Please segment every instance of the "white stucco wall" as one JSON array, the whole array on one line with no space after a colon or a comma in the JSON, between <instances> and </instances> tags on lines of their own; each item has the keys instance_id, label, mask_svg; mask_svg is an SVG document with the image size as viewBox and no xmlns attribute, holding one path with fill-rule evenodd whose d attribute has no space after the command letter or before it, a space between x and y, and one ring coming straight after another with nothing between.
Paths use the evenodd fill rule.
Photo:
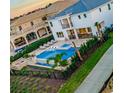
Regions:
<instances>
[{"instance_id":1,"label":"white stucco wall","mask_svg":"<svg viewBox=\"0 0 124 93\"><path fill-rule=\"evenodd\" d=\"M53 26L53 27L50 26L50 22L49 25L52 31L52 35L53 34L55 39L58 40L65 40L63 39L68 38L68 36L66 32L67 29L62 29L62 27L60 21L62 19L67 18L67 16L63 16L65 17L58 18L54 20L49 21L52 22ZM63 38L58 38L58 37L56 33L57 32L63 32L64 36Z\"/></svg>"},{"instance_id":2,"label":"white stucco wall","mask_svg":"<svg viewBox=\"0 0 124 93\"><path fill-rule=\"evenodd\" d=\"M75 29L82 28L91 27L93 35L96 35L97 29L95 26L96 21L97 22L102 23L100 22L104 21L104 27L108 27L112 25L110 24L113 24L113 4L111 3L112 1L109 2L100 6L96 8L86 12L85 14L85 12L71 15L70 16L68 15L62 16L48 21L48 22L52 22L53 26L53 27L50 26L55 39L58 40L63 40L64 38L58 38L56 34L56 32L61 32L61 30L64 34L65 38L69 38L68 37L67 32L68 29ZM71 20L73 24L73 27L71 27L67 29L62 29L62 28L61 24L59 20L63 19L64 18L68 18L66 17L71 17ZM108 4L110 4L111 8L111 10L108 10ZM81 19L78 18L78 15L82 16L81 17ZM88 15L87 16L85 19L84 14ZM100 13L99 8L101 8L101 12Z\"/></svg>"},{"instance_id":3,"label":"white stucco wall","mask_svg":"<svg viewBox=\"0 0 124 93\"><path fill-rule=\"evenodd\" d=\"M80 28L85 27L83 28L87 27L90 27L91 26L91 22L89 21L90 19L90 14L88 13L81 13L73 15L71 17L73 24L74 28ZM82 16L81 17L81 19L78 18L78 15ZM87 16L85 19L84 14L88 15Z\"/></svg>"},{"instance_id":4,"label":"white stucco wall","mask_svg":"<svg viewBox=\"0 0 124 93\"><path fill-rule=\"evenodd\" d=\"M109 3L107 3L97 8L90 11L92 19L92 21L91 21L94 26L95 21L96 22L100 22L99 23L103 21L104 21L106 27L109 27L112 23L113 25L113 7L110 1ZM111 10L108 10L108 5L106 4L110 4L111 8ZM99 8L101 8L101 12L100 13Z\"/></svg>"}]
</instances>

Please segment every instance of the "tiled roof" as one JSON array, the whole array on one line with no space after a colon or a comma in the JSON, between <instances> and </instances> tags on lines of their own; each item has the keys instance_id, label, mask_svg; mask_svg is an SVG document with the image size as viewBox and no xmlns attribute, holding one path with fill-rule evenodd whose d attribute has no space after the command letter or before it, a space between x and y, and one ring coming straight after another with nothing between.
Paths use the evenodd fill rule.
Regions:
<instances>
[{"instance_id":1,"label":"tiled roof","mask_svg":"<svg viewBox=\"0 0 124 93\"><path fill-rule=\"evenodd\" d=\"M53 18L66 15L67 14L74 14L82 12L85 12L95 8L103 4L109 2L107 1L112 1L110 0L79 0L78 2L67 8L63 11L52 17L50 18Z\"/></svg>"},{"instance_id":2,"label":"tiled roof","mask_svg":"<svg viewBox=\"0 0 124 93\"><path fill-rule=\"evenodd\" d=\"M41 18L47 14L49 16L53 16L57 13L58 13L68 7L72 5L78 1L75 0L62 0L58 1L54 3L49 7L35 12L28 15L26 15L22 17L21 17L13 22L12 23L11 25L19 25L30 21L34 20L38 18Z\"/></svg>"}]
</instances>

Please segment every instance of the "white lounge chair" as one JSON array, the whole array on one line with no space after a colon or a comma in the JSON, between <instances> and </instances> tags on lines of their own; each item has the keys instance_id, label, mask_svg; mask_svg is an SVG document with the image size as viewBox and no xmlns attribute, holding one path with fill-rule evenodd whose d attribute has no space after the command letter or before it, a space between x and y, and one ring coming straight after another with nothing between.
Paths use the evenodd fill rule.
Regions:
<instances>
[{"instance_id":1,"label":"white lounge chair","mask_svg":"<svg viewBox=\"0 0 124 93\"><path fill-rule=\"evenodd\" d=\"M49 47L49 44L44 44L44 47Z\"/></svg>"},{"instance_id":2,"label":"white lounge chair","mask_svg":"<svg viewBox=\"0 0 124 93\"><path fill-rule=\"evenodd\" d=\"M56 43L58 41L54 40L51 40L52 43Z\"/></svg>"},{"instance_id":3,"label":"white lounge chair","mask_svg":"<svg viewBox=\"0 0 124 93\"><path fill-rule=\"evenodd\" d=\"M53 45L53 43L52 42L48 42L49 45Z\"/></svg>"},{"instance_id":4,"label":"white lounge chair","mask_svg":"<svg viewBox=\"0 0 124 93\"><path fill-rule=\"evenodd\" d=\"M47 47L44 46L40 46L40 49L45 49Z\"/></svg>"}]
</instances>

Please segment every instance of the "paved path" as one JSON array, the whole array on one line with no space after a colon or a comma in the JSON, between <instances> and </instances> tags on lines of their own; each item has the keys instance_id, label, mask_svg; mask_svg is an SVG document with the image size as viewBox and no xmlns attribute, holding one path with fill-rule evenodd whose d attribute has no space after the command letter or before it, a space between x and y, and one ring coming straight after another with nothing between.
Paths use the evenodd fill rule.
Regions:
<instances>
[{"instance_id":1,"label":"paved path","mask_svg":"<svg viewBox=\"0 0 124 93\"><path fill-rule=\"evenodd\" d=\"M94 68L87 77L84 81L78 88L75 92L76 93L98 93L101 89L104 83L109 77L111 74L113 70L113 46L111 46L103 56Z\"/></svg>"}]
</instances>

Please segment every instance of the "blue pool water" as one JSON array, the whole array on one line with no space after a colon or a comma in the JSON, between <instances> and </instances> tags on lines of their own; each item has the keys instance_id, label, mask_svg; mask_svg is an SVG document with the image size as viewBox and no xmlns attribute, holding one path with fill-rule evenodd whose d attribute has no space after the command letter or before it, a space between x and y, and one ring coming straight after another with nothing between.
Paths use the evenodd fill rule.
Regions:
<instances>
[{"instance_id":1,"label":"blue pool water","mask_svg":"<svg viewBox=\"0 0 124 93\"><path fill-rule=\"evenodd\" d=\"M37 58L42 59L48 59L54 57L58 54L65 53L65 55L63 55L62 60L66 60L74 55L75 55L75 48L71 48L73 47L69 48L68 50L60 50L54 49L56 50L45 51L36 56Z\"/></svg>"},{"instance_id":2,"label":"blue pool water","mask_svg":"<svg viewBox=\"0 0 124 93\"><path fill-rule=\"evenodd\" d=\"M53 65L45 63L39 62L35 63L38 65L40 65L52 67Z\"/></svg>"},{"instance_id":3,"label":"blue pool water","mask_svg":"<svg viewBox=\"0 0 124 93\"><path fill-rule=\"evenodd\" d=\"M69 44L65 44L60 47L67 47L71 45Z\"/></svg>"}]
</instances>

